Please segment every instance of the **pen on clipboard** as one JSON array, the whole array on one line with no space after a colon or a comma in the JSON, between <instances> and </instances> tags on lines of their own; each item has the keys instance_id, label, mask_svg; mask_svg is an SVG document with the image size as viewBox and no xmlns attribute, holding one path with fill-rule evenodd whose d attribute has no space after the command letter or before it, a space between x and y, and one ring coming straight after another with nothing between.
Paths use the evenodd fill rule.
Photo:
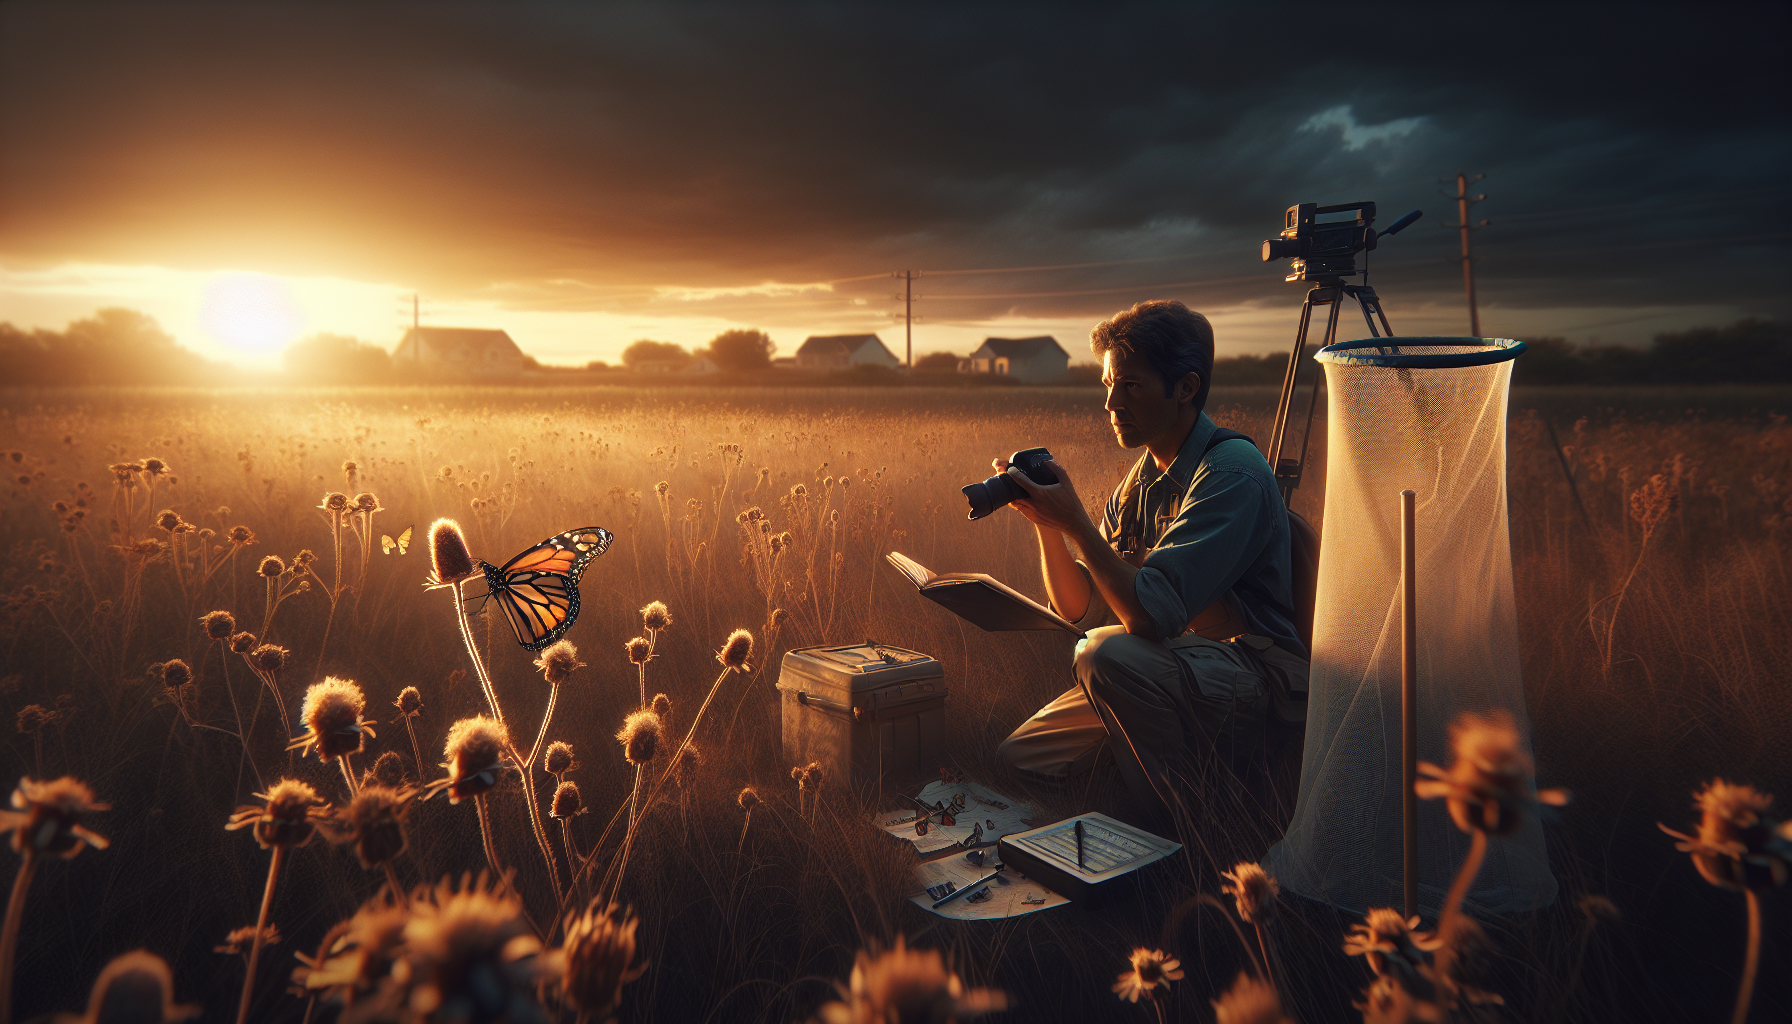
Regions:
<instances>
[{"instance_id":1,"label":"pen on clipboard","mask_svg":"<svg viewBox=\"0 0 1792 1024\"><path fill-rule=\"evenodd\" d=\"M959 888L932 903L931 907L936 909L960 896L976 891L985 884L993 880L1000 874L1002 869L999 867L982 878L965 886Z\"/></svg>"},{"instance_id":2,"label":"pen on clipboard","mask_svg":"<svg viewBox=\"0 0 1792 1024\"><path fill-rule=\"evenodd\" d=\"M1074 830L1077 852L1078 868L1085 868L1084 830L1083 821L1079 817L1074 824Z\"/></svg>"}]
</instances>

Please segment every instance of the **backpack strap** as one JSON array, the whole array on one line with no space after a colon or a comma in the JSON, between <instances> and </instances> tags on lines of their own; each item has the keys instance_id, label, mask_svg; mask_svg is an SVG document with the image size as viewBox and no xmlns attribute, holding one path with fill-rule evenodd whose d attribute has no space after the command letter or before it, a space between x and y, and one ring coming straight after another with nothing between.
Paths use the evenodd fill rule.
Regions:
<instances>
[{"instance_id":1,"label":"backpack strap","mask_svg":"<svg viewBox=\"0 0 1792 1024\"><path fill-rule=\"evenodd\" d=\"M1226 428L1217 428L1210 437L1203 451L1203 458L1220 444L1226 441L1237 439L1244 440L1254 445L1254 440L1245 434Z\"/></svg>"}]
</instances>

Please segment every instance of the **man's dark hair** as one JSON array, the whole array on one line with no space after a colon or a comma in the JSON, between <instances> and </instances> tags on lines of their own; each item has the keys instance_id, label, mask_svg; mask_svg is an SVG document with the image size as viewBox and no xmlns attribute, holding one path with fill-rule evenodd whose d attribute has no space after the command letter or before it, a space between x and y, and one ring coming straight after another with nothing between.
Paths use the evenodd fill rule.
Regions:
<instances>
[{"instance_id":1,"label":"man's dark hair","mask_svg":"<svg viewBox=\"0 0 1792 1024\"><path fill-rule=\"evenodd\" d=\"M1190 372L1199 373L1201 383L1193 403L1197 412L1203 409L1210 389L1214 349L1213 329L1206 317L1175 300L1154 300L1139 303L1099 324L1091 331L1091 349L1098 358L1110 351L1142 355L1163 381L1166 397L1171 395L1177 382Z\"/></svg>"}]
</instances>

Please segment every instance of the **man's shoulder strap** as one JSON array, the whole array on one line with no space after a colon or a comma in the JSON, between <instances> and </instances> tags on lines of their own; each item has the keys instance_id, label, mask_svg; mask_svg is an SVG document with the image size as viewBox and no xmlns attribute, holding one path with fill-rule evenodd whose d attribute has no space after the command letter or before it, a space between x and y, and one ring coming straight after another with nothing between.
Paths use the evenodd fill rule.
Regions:
<instances>
[{"instance_id":1,"label":"man's shoulder strap","mask_svg":"<svg viewBox=\"0 0 1792 1024\"><path fill-rule=\"evenodd\" d=\"M1221 443L1231 440L1240 439L1254 444L1254 440L1245 434L1226 428L1217 428L1208 440L1203 451L1203 458Z\"/></svg>"}]
</instances>

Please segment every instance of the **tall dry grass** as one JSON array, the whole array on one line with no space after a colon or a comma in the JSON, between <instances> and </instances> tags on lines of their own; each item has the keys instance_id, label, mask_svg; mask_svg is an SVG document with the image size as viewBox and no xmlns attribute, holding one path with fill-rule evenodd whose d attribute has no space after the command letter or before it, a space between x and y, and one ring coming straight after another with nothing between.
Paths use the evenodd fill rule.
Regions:
<instances>
[{"instance_id":1,"label":"tall dry grass","mask_svg":"<svg viewBox=\"0 0 1792 1024\"><path fill-rule=\"evenodd\" d=\"M1062 910L997 925L944 925L901 898L910 855L866 828L861 797L833 778L801 793L778 746L777 661L792 646L870 638L935 654L947 668L953 762L999 789L1028 792L992 755L1005 733L1067 685L1068 637L984 634L917 598L880 558L897 548L935 569L981 569L1037 590L1034 539L1016 515L966 523L957 486L984 475L991 455L1048 444L1092 502L1106 495L1128 464L1105 432L1098 391L504 392L438 389L260 395L95 391L6 395L0 438L9 471L0 500L0 697L23 726L10 745L18 774L79 776L110 804L111 849L39 878L20 950L19 1016L70 1008L107 958L142 945L170 959L180 999L234 1014L244 967L210 949L258 915L270 858L218 827L263 773L342 793L340 767L286 753L285 708L328 674L356 680L376 710L416 686L422 709L368 740L363 762L392 749L430 783L450 725L497 704L526 724L556 708L544 739L573 744L580 766L530 784L576 780L582 813L559 819L564 855L543 846L515 771L486 800L497 863L514 869L518 899L539 926L559 902L542 860L595 858L582 892L595 892L631 836L617 901L633 906L644 973L624 990L622 1020L791 1020L816 1011L865 945L940 948L966 985L1006 990L1015 1019L1118 1019L1112 984L1136 946L1164 950L1183 964L1162 1008L1170 1019L1202 1019L1254 956L1223 917L1192 898L1221 891L1221 872L1263 854L1293 806L1286 737L1272 738L1232 774L1208 764L1184 780L1193 817L1179 823L1187 854L1149 880L1138 900L1103 911ZM1682 819L1694 784L1716 774L1784 792L1792 781L1783 740L1792 721L1785 528L1792 517L1792 428L1758 410L1790 406L1786 394L1744 395L1712 413L1683 411L1710 396L1654 395L1606 409L1596 393L1517 394L1510 437L1512 534L1539 778L1577 794L1548 834L1564 897L1545 911L1490 922L1484 981L1522 1020L1686 1019L1726 1006L1742 951L1734 916L1653 827ZM569 635L589 667L551 688L490 607L467 623L492 679L488 701L443 596L422 591L429 555L419 531L408 555L380 555L375 535L454 516L475 555L497 563L546 536L583 524L609 527L618 541L585 575L581 618ZM269 914L289 943L265 950L252 1019L300 1020L305 1004L279 992L293 958L391 883L344 852L313 843L286 856ZM1265 933L1289 1014L1301 1021L1350 1019L1368 973L1338 948L1349 918L1286 897ZM722 638L740 626L760 639L749 671L724 677L691 743L703 752L637 823L628 821L637 776L609 739L651 691L689 715L709 698ZM474 813L437 798L411 807L408 850L390 865L406 887L484 867L488 857ZM1099 772L1084 789L1030 793L1047 815L1128 805L1116 779ZM1211 409L1222 423L1262 437L1274 393L1216 390ZM226 610L285 658L209 638L199 617ZM656 599L674 616L641 665L623 649ZM377 495L377 521L319 500L342 487ZM255 670L255 699L226 685L231 651ZM192 679L172 693L145 672L180 658ZM1764 964L1787 942L1768 893ZM1763 970L1757 1005L1783 1000L1785 980ZM668 740L640 775L658 781L679 745ZM1319 465L1296 505L1318 521ZM1576 505L1543 419L1553 423L1581 501Z\"/></svg>"}]
</instances>

